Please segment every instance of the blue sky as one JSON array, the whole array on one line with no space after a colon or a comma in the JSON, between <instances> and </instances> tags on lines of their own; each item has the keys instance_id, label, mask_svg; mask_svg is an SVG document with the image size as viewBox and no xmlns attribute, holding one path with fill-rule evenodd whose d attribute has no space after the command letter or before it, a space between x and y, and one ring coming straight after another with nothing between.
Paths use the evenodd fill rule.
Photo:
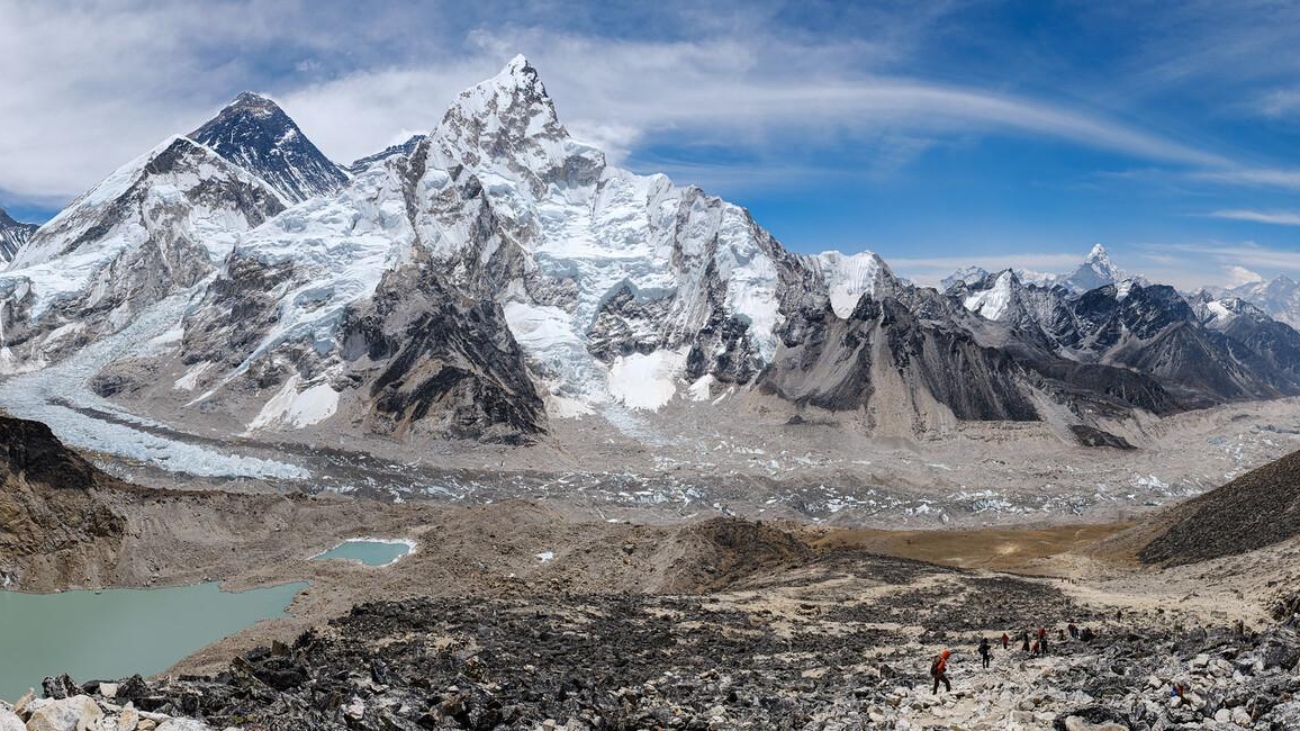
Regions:
<instances>
[{"instance_id":1,"label":"blue sky","mask_svg":"<svg viewBox=\"0 0 1300 731\"><path fill-rule=\"evenodd\" d=\"M876 250L902 274L930 282L964 263L1066 271L1097 241L1123 266L1184 287L1300 270L1300 5L1266 2L765 2L734 3L378 2L240 0L236 2L30 2L0 0L0 75L7 91L0 95L0 204L20 218L40 219L165 136L195 128L242 89L274 96L328 154L345 162L434 125L457 91L496 72L515 53L525 53L538 69L574 135L599 144L619 163L640 172L662 171L746 206L792 250Z\"/></svg>"}]
</instances>

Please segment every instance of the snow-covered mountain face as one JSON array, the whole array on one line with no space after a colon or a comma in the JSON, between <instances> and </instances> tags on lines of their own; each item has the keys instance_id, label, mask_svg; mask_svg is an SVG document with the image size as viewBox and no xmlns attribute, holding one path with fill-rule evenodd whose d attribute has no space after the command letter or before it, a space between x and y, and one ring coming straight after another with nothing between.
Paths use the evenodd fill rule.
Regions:
<instances>
[{"instance_id":1,"label":"snow-covered mountain face","mask_svg":"<svg viewBox=\"0 0 1300 731\"><path fill-rule=\"evenodd\" d=\"M446 437L515 442L544 434L551 419L671 408L675 400L759 399L764 407L858 412L869 429L904 433L948 428L957 419L1058 419L1086 424L1148 412L1161 414L1223 400L1300 393L1300 378L1285 364L1294 343L1266 319L1239 317L1221 328L1171 290L1124 277L1098 246L1072 275L964 271L944 294L901 282L875 254L798 256L787 251L740 207L658 175L640 176L610 165L600 151L570 136L535 70L520 56L494 77L462 93L431 132L362 160L342 179L282 111L262 98L243 96L197 133L210 144L177 137L116 173L39 231L0 278L6 359L22 368L38 367L131 322L145 347L113 356L91 381L99 396L148 405L154 415L222 414L234 433L376 434L401 440ZM166 298L165 312L140 315Z\"/></svg>"},{"instance_id":2,"label":"snow-covered mountain face","mask_svg":"<svg viewBox=\"0 0 1300 731\"><path fill-rule=\"evenodd\" d=\"M1097 243L1090 251L1082 264L1059 283L1076 293L1082 293L1101 287L1133 279L1129 274L1115 265L1102 245ZM1056 282L1045 282L1050 285Z\"/></svg>"},{"instance_id":3,"label":"snow-covered mountain face","mask_svg":"<svg viewBox=\"0 0 1300 731\"><path fill-rule=\"evenodd\" d=\"M37 224L23 223L14 220L4 209L0 208L0 260L6 263L12 261L19 248L24 245L38 228Z\"/></svg>"},{"instance_id":4,"label":"snow-covered mountain face","mask_svg":"<svg viewBox=\"0 0 1300 731\"><path fill-rule=\"evenodd\" d=\"M1281 275L1271 280L1245 283L1234 288L1208 288L1192 296L1193 299L1208 296L1214 299L1230 300L1239 299L1254 306L1274 319L1300 330L1300 284L1285 275Z\"/></svg>"},{"instance_id":5,"label":"snow-covered mountain face","mask_svg":"<svg viewBox=\"0 0 1300 731\"><path fill-rule=\"evenodd\" d=\"M6 370L37 368L99 336L125 327L142 309L213 274L233 248L238 236L284 210L280 197L259 180L224 160L210 149L176 136L114 173L42 227L23 246L0 277L0 333Z\"/></svg>"},{"instance_id":6,"label":"snow-covered mountain face","mask_svg":"<svg viewBox=\"0 0 1300 731\"><path fill-rule=\"evenodd\" d=\"M392 145L377 153L358 159L348 166L348 171L354 175L358 175L373 165L389 158L399 156L409 156L414 152L421 142L425 140L428 135L418 134L411 137L401 144Z\"/></svg>"},{"instance_id":7,"label":"snow-covered mountain face","mask_svg":"<svg viewBox=\"0 0 1300 731\"><path fill-rule=\"evenodd\" d=\"M211 120L190 134L189 138L212 149L227 160L264 181L290 203L301 202L309 198L336 193L348 183L348 174L324 155L302 132L289 116L267 97L245 91Z\"/></svg>"},{"instance_id":8,"label":"snow-covered mountain face","mask_svg":"<svg viewBox=\"0 0 1300 731\"><path fill-rule=\"evenodd\" d=\"M1050 357L1130 369L1152 377L1170 392L1173 402L1190 408L1221 400L1273 397L1295 393L1300 387L1296 368L1279 355L1300 346L1300 334L1240 300L1220 301L1207 296L1191 304L1171 287L1145 284L1129 279L1077 293L1061 285L1046 287L1023 283L1010 269L988 277L971 287L961 282L946 293L970 312L1008 327L1018 345L1039 344ZM1044 357L1041 353L1030 358L1038 362Z\"/></svg>"},{"instance_id":9,"label":"snow-covered mountain face","mask_svg":"<svg viewBox=\"0 0 1300 731\"><path fill-rule=\"evenodd\" d=\"M309 200L244 238L201 306L187 319L182 357L197 375L189 382L209 400L294 362L301 392L326 383L366 383L368 377L341 378L360 367L356 334L346 332L355 312L369 307L382 280L393 272L420 269L411 281L430 281L448 296L493 303L506 326L504 333L484 333L506 354L516 342L554 417L591 413L611 405L659 409L680 391L708 399L716 388L750 382L772 356L788 303L810 297L849 312L864 293L886 291L895 280L877 256L800 258L785 251L740 208L691 188L678 188L663 176L638 176L608 165L599 151L573 139L561 124L535 70L520 57L495 77L463 93L431 134L408 154L394 153L372 163L338 197ZM498 386L526 369L498 354L509 373L492 377ZM229 318L232 298L244 304L237 321ZM365 342L395 336L372 331Z\"/></svg>"}]
</instances>

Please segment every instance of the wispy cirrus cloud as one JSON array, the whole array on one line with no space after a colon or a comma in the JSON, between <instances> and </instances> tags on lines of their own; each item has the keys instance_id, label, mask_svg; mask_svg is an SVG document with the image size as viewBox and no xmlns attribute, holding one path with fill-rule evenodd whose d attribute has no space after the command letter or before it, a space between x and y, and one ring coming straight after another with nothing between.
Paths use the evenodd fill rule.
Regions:
<instances>
[{"instance_id":1,"label":"wispy cirrus cloud","mask_svg":"<svg viewBox=\"0 0 1300 731\"><path fill-rule=\"evenodd\" d=\"M1291 190L1300 189L1300 169L1256 168L1234 166L1226 169L1191 172L1188 177L1195 180L1231 185L1259 187L1267 187Z\"/></svg>"},{"instance_id":2,"label":"wispy cirrus cloud","mask_svg":"<svg viewBox=\"0 0 1300 731\"><path fill-rule=\"evenodd\" d=\"M1144 243L1133 247L1136 261L1143 267L1141 271L1155 281L1166 282L1185 289L1193 289L1206 284L1236 285L1265 278L1261 271L1268 275L1300 273L1300 252L1275 246L1263 245L1253 241L1233 242L1209 241L1204 242Z\"/></svg>"},{"instance_id":3,"label":"wispy cirrus cloud","mask_svg":"<svg viewBox=\"0 0 1300 731\"><path fill-rule=\"evenodd\" d=\"M1078 104L971 83L906 75L918 39L942 18L944 11L880 13L878 31L869 38L793 33L775 25L779 6L767 2L743 19L690 2L613 35L596 29L616 24L591 10L559 16L517 8L491 12L438 4L381 3L360 16L345 2L234 0L197 11L190 3L124 1L26 3L1 0L0 47L6 48L7 76L23 80L1 94L0 188L32 200L74 196L166 135L194 128L238 91L247 88L272 93L326 152L343 163L392 143L402 130L432 128L458 91L492 74L517 51L530 55L574 133L608 149L616 161L653 142L714 143L796 158L801 150L860 146L878 157L980 135L1032 136L1179 166L1221 167L1231 163L1222 156ZM556 27L555 17L570 18L569 27Z\"/></svg>"},{"instance_id":4,"label":"wispy cirrus cloud","mask_svg":"<svg viewBox=\"0 0 1300 731\"><path fill-rule=\"evenodd\" d=\"M1241 209L1230 209L1216 211L1208 215L1215 218L1252 222L1284 226L1300 226L1300 212L1276 211L1260 211Z\"/></svg>"}]
</instances>

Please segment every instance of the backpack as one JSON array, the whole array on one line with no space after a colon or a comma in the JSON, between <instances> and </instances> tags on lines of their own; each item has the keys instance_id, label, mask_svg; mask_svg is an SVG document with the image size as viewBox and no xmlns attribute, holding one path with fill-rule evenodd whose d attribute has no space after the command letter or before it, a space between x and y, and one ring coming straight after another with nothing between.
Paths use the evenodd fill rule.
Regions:
<instances>
[{"instance_id":1,"label":"backpack","mask_svg":"<svg viewBox=\"0 0 1300 731\"><path fill-rule=\"evenodd\" d=\"M936 657L931 666L930 671L931 676L937 676L943 671L943 662L942 658Z\"/></svg>"}]
</instances>

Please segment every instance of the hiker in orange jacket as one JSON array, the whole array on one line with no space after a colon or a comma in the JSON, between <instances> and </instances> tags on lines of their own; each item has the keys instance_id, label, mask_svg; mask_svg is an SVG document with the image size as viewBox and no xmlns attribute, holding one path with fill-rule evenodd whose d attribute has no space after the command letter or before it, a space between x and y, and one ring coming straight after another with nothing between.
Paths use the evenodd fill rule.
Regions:
<instances>
[{"instance_id":1,"label":"hiker in orange jacket","mask_svg":"<svg viewBox=\"0 0 1300 731\"><path fill-rule=\"evenodd\" d=\"M1001 643L1004 651L1008 650L1010 638L1008 634L1004 632L1001 637Z\"/></svg>"},{"instance_id":2,"label":"hiker in orange jacket","mask_svg":"<svg viewBox=\"0 0 1300 731\"><path fill-rule=\"evenodd\" d=\"M937 694L938 688L941 681L944 684L946 692L952 692L951 684L946 675L948 662L952 652L945 648L935 659L931 665L930 672L934 680L932 694Z\"/></svg>"}]
</instances>

